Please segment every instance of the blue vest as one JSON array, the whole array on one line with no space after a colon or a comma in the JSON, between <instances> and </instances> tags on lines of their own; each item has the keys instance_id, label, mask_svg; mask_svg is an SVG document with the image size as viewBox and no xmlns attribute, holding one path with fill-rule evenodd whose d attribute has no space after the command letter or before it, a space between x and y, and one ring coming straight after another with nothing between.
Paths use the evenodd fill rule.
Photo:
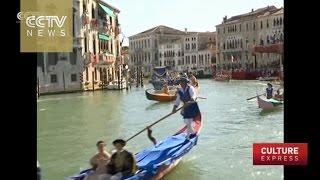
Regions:
<instances>
[{"instance_id":1,"label":"blue vest","mask_svg":"<svg viewBox=\"0 0 320 180\"><path fill-rule=\"evenodd\" d=\"M266 88L267 99L269 99L273 97L273 88L268 89L270 88Z\"/></svg>"},{"instance_id":2,"label":"blue vest","mask_svg":"<svg viewBox=\"0 0 320 180\"><path fill-rule=\"evenodd\" d=\"M183 109L183 111L181 111L181 116L182 114L183 118L195 118L200 112L197 102L194 102ZM184 103L190 101L191 99L189 91L190 90L190 86L189 85L186 87L186 91L184 94L183 89L179 89L178 91L180 98L180 100L184 102Z\"/></svg>"}]
</instances>

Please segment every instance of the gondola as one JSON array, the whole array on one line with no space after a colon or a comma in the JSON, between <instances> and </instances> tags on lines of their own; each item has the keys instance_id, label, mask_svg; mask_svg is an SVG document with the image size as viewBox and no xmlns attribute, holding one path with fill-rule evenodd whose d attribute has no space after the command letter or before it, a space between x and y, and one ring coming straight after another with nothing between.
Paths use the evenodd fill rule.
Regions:
<instances>
[{"instance_id":1,"label":"gondola","mask_svg":"<svg viewBox=\"0 0 320 180\"><path fill-rule=\"evenodd\" d=\"M189 139L186 138L187 134L186 131L188 127L184 126L175 134L170 136L159 142L155 145L148 148L142 150L135 155L136 161L139 168L137 172L133 176L125 178L122 178L122 180L159 180L163 178L175 168L183 157L185 155L196 145L198 140L198 136L201 130L203 125L200 113L195 119L194 124L194 128L195 132L194 136ZM91 169L87 169L74 176L69 178L69 180L82 180L90 173Z\"/></svg>"},{"instance_id":2,"label":"gondola","mask_svg":"<svg viewBox=\"0 0 320 180\"><path fill-rule=\"evenodd\" d=\"M176 99L176 90L175 88L170 90L169 89L169 94L162 93L164 92L161 90L148 89L145 91L147 99L150 100L162 102L167 102L172 101Z\"/></svg>"}]
</instances>

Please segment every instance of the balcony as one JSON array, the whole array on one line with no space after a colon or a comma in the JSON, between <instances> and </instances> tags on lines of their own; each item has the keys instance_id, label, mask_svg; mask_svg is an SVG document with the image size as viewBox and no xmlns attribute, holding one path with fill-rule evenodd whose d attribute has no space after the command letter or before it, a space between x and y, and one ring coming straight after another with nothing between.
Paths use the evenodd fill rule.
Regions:
<instances>
[{"instance_id":1,"label":"balcony","mask_svg":"<svg viewBox=\"0 0 320 180\"><path fill-rule=\"evenodd\" d=\"M91 29L94 29L98 27L98 20L96 19L92 19L90 25L91 23Z\"/></svg>"},{"instance_id":2,"label":"balcony","mask_svg":"<svg viewBox=\"0 0 320 180\"><path fill-rule=\"evenodd\" d=\"M113 55L105 53L103 53L99 55L99 61L100 59L99 65L103 65L101 66L108 65L112 65L115 61L116 59Z\"/></svg>"},{"instance_id":3,"label":"balcony","mask_svg":"<svg viewBox=\"0 0 320 180\"><path fill-rule=\"evenodd\" d=\"M89 16L87 15L83 15L82 18L82 25L85 26L89 24L90 23L89 18Z\"/></svg>"},{"instance_id":4,"label":"balcony","mask_svg":"<svg viewBox=\"0 0 320 180\"><path fill-rule=\"evenodd\" d=\"M84 53L83 57L84 61L84 65L86 65L86 66L90 64L91 62L91 53L89 52L85 52L87 53Z\"/></svg>"},{"instance_id":5,"label":"balcony","mask_svg":"<svg viewBox=\"0 0 320 180\"><path fill-rule=\"evenodd\" d=\"M97 65L99 62L99 56L94 54L92 54L91 57L91 62L93 65Z\"/></svg>"}]
</instances>

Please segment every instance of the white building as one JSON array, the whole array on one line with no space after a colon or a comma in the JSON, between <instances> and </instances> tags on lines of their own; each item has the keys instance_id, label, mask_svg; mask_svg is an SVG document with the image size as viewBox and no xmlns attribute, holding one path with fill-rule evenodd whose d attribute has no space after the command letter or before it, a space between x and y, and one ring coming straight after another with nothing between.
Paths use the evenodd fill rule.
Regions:
<instances>
[{"instance_id":1,"label":"white building","mask_svg":"<svg viewBox=\"0 0 320 180\"><path fill-rule=\"evenodd\" d=\"M212 73L211 69L214 64L215 66L216 60L216 55L215 51L216 47L216 33L214 32L186 32L186 34L184 38L184 57L186 65L187 71L196 73L196 72L205 74L207 75Z\"/></svg>"},{"instance_id":2,"label":"white building","mask_svg":"<svg viewBox=\"0 0 320 180\"><path fill-rule=\"evenodd\" d=\"M181 71L179 72L186 70L186 67L184 61L183 42L183 40L179 39L181 40L176 40L174 41L161 44L160 43L159 52L159 56L160 66L166 66L170 69L174 71Z\"/></svg>"},{"instance_id":3,"label":"white building","mask_svg":"<svg viewBox=\"0 0 320 180\"><path fill-rule=\"evenodd\" d=\"M107 84L111 81L117 79L121 71L120 60L121 50L119 38L120 30L120 25L118 21L118 16L119 10L100 0L73 0L73 20L74 24L73 29L73 35L74 39L73 46L74 48L72 53L39 53L37 58L38 64L37 74L40 93L63 92L81 90L89 90L100 89L102 85Z\"/></svg>"}]
</instances>

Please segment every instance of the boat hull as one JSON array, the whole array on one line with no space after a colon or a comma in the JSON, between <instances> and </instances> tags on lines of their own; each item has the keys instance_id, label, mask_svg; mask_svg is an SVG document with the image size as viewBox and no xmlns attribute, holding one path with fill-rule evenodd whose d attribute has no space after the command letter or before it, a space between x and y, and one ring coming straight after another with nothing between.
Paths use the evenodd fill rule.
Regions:
<instances>
[{"instance_id":1,"label":"boat hull","mask_svg":"<svg viewBox=\"0 0 320 180\"><path fill-rule=\"evenodd\" d=\"M278 106L282 104L282 102L281 101L273 100L273 102L269 100L270 101L262 99L260 96L257 96L257 99L259 108L264 109L262 110L267 110L274 109L278 107L280 107Z\"/></svg>"},{"instance_id":2,"label":"boat hull","mask_svg":"<svg viewBox=\"0 0 320 180\"><path fill-rule=\"evenodd\" d=\"M148 89L145 91L147 99L150 100L162 102L167 102L174 101L176 98L176 90L169 90L169 94L165 94L158 90L150 89Z\"/></svg>"}]
</instances>

